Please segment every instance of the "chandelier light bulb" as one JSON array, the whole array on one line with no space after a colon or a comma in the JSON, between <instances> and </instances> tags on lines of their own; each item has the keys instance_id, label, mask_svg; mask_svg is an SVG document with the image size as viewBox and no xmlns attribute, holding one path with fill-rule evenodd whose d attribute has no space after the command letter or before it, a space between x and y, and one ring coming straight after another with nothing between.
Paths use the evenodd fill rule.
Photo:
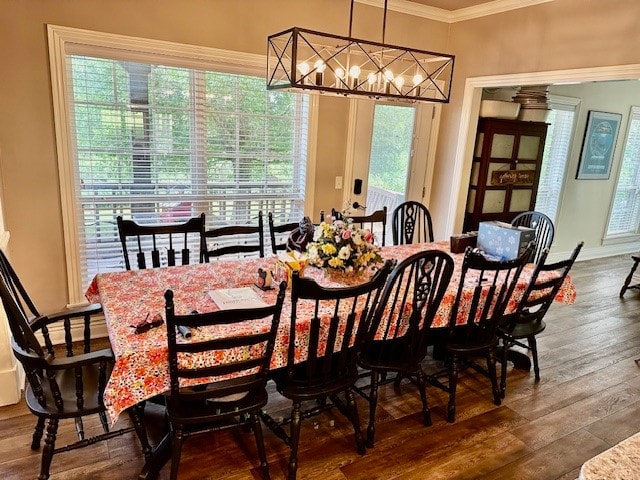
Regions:
<instances>
[{"instance_id":1,"label":"chandelier light bulb","mask_svg":"<svg viewBox=\"0 0 640 480\"><path fill-rule=\"evenodd\" d=\"M369 90L369 91L373 91L374 90L374 86L377 80L377 75L374 73L372 72L368 74L367 79Z\"/></svg>"},{"instance_id":2,"label":"chandelier light bulb","mask_svg":"<svg viewBox=\"0 0 640 480\"><path fill-rule=\"evenodd\" d=\"M416 74L413 78L413 84L415 88L414 89L415 96L420 96L421 90L421 86L420 86L424 80L423 76L420 74Z\"/></svg>"},{"instance_id":3,"label":"chandelier light bulb","mask_svg":"<svg viewBox=\"0 0 640 480\"><path fill-rule=\"evenodd\" d=\"M316 72L315 79L316 86L321 86L323 83L323 73L326 69L326 65L323 60L319 59L314 63L314 67Z\"/></svg>"},{"instance_id":4,"label":"chandelier light bulb","mask_svg":"<svg viewBox=\"0 0 640 480\"><path fill-rule=\"evenodd\" d=\"M392 71L387 69L384 73L384 77L387 82L389 82L393 81L394 77L394 75Z\"/></svg>"},{"instance_id":5,"label":"chandelier light bulb","mask_svg":"<svg viewBox=\"0 0 640 480\"><path fill-rule=\"evenodd\" d=\"M302 75L305 75L310 71L310 67L308 63L307 62L303 62L298 65L298 69Z\"/></svg>"},{"instance_id":6,"label":"chandelier light bulb","mask_svg":"<svg viewBox=\"0 0 640 480\"><path fill-rule=\"evenodd\" d=\"M405 82L404 77L400 76L399 76L395 78L394 82L399 91L400 90L401 90Z\"/></svg>"},{"instance_id":7,"label":"chandelier light bulb","mask_svg":"<svg viewBox=\"0 0 640 480\"><path fill-rule=\"evenodd\" d=\"M352 89L356 89L358 84L359 78L361 72L361 68L357 65L353 65L349 70L349 74L352 79Z\"/></svg>"}]
</instances>

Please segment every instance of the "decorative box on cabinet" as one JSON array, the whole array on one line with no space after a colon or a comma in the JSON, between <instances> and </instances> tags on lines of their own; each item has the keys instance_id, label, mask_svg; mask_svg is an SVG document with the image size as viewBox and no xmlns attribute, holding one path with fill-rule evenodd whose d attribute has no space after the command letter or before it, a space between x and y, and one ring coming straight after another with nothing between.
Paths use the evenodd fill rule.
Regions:
<instances>
[{"instance_id":1,"label":"decorative box on cabinet","mask_svg":"<svg viewBox=\"0 0 640 480\"><path fill-rule=\"evenodd\" d=\"M468 193L464 226L464 231L476 231L480 221L497 221L510 222L518 213L534 209L546 135L548 124L541 122L533 122L492 118L480 118L478 128Z\"/></svg>"}]
</instances>

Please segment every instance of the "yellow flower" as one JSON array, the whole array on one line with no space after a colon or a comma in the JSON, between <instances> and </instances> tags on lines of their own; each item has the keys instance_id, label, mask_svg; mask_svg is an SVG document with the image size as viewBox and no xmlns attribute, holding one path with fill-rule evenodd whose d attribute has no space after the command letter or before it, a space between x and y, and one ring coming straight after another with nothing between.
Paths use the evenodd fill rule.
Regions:
<instances>
[{"instance_id":1,"label":"yellow flower","mask_svg":"<svg viewBox=\"0 0 640 480\"><path fill-rule=\"evenodd\" d=\"M328 265L334 268L341 268L343 265L343 261L340 259L336 257L334 257L330 259L329 258Z\"/></svg>"},{"instance_id":2,"label":"yellow flower","mask_svg":"<svg viewBox=\"0 0 640 480\"><path fill-rule=\"evenodd\" d=\"M332 255L336 253L337 251L335 245L331 244L323 244L321 248L322 248L323 253L324 253L327 255Z\"/></svg>"}]
</instances>

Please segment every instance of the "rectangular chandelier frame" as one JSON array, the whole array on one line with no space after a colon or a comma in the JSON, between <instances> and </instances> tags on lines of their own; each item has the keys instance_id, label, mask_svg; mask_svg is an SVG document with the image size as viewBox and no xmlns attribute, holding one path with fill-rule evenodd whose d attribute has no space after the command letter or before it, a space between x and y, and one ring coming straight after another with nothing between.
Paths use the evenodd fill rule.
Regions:
<instances>
[{"instance_id":1,"label":"rectangular chandelier frame","mask_svg":"<svg viewBox=\"0 0 640 480\"><path fill-rule=\"evenodd\" d=\"M451 55L373 42L294 27L268 37L267 68L267 89L301 89L320 93L327 92L340 95L359 95L377 98L403 99L409 101L449 102L455 57Z\"/></svg>"}]
</instances>

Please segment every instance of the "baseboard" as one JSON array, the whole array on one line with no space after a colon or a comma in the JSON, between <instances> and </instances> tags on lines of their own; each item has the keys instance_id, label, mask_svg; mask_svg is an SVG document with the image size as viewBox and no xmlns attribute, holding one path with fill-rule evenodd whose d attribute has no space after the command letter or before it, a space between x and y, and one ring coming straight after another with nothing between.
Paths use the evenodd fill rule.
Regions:
<instances>
[{"instance_id":1,"label":"baseboard","mask_svg":"<svg viewBox=\"0 0 640 480\"><path fill-rule=\"evenodd\" d=\"M0 384L2 387L0 390L0 406L12 405L18 403L21 399L24 382L24 373L21 367L17 363L13 368L2 371L0 371Z\"/></svg>"},{"instance_id":2,"label":"baseboard","mask_svg":"<svg viewBox=\"0 0 640 480\"><path fill-rule=\"evenodd\" d=\"M582 249L576 261L578 262L583 261L614 256L619 255L636 253L640 252L640 245L636 242L631 243L625 243L613 244L596 247L586 247ZM564 252L557 252L552 249L549 254L547 262L554 262L563 260L569 258L573 252L573 250Z\"/></svg>"}]
</instances>

